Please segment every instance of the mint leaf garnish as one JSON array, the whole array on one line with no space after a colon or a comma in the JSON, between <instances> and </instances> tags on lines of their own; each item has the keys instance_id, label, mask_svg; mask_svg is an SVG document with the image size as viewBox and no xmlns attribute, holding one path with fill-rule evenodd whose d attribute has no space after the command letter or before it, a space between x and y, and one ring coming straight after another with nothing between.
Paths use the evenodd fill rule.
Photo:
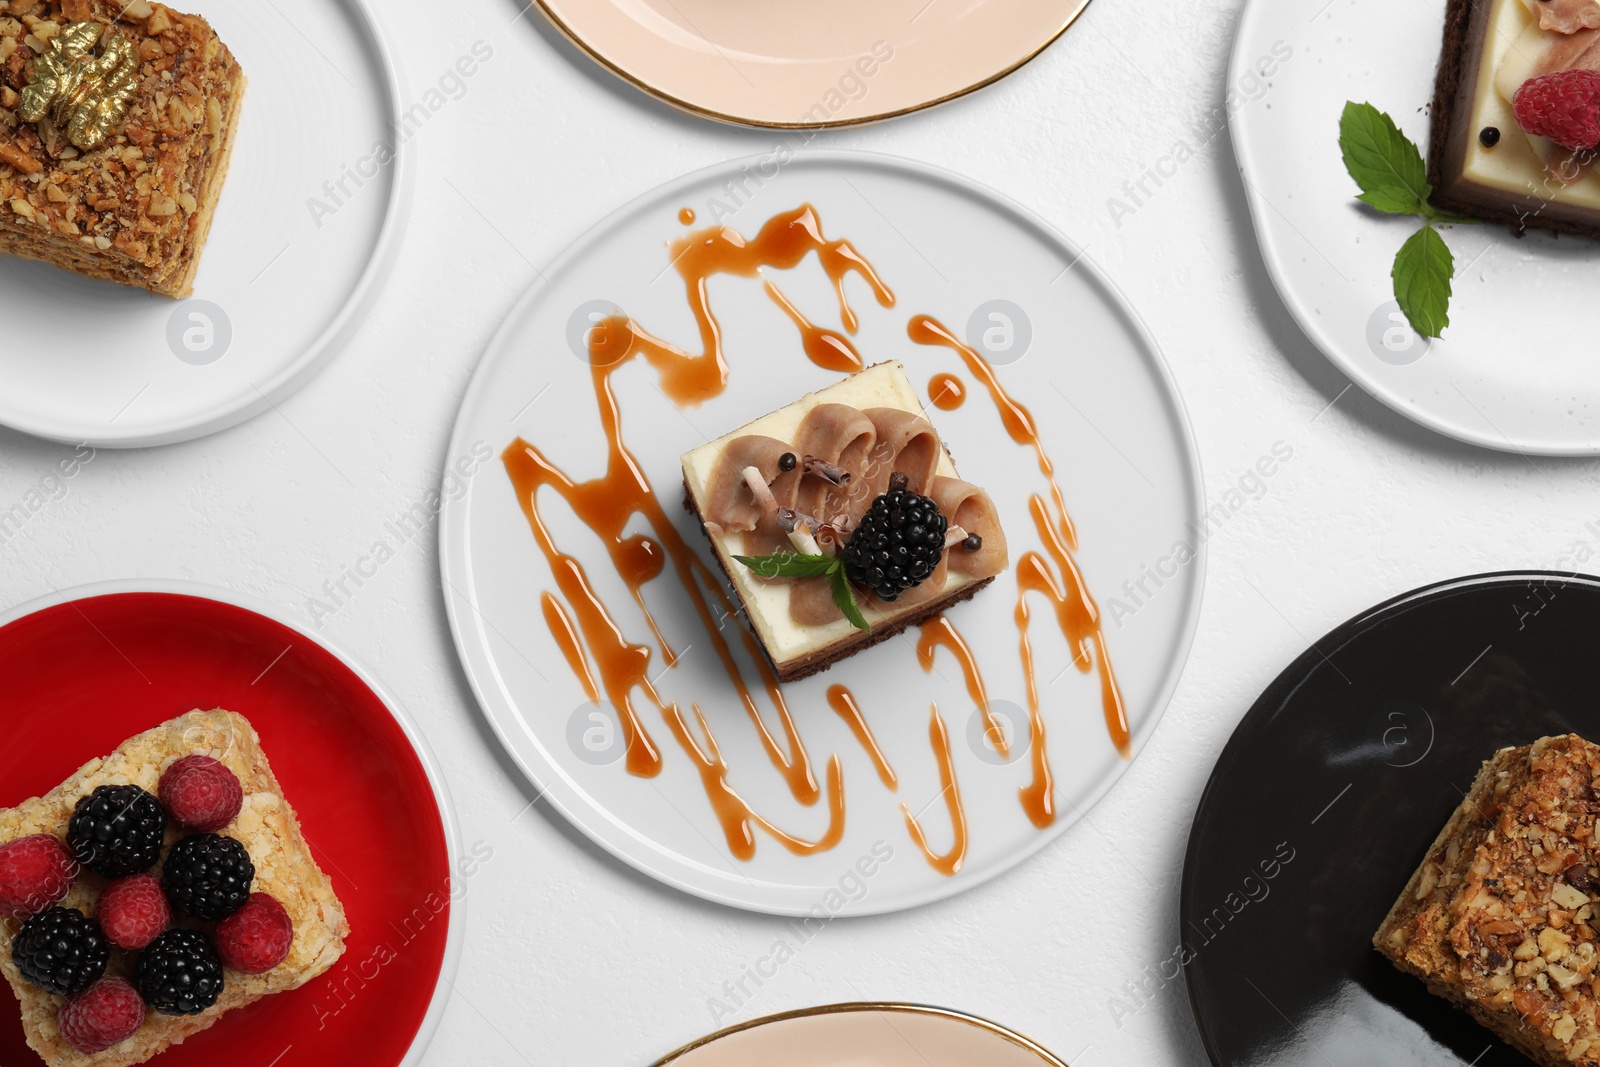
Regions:
<instances>
[{"instance_id":1,"label":"mint leaf garnish","mask_svg":"<svg viewBox=\"0 0 1600 1067\"><path fill-rule=\"evenodd\" d=\"M833 572L832 583L832 592L834 601L846 618L857 629L870 632L871 627L860 611L855 599L852 588L842 564Z\"/></svg>"},{"instance_id":2,"label":"mint leaf garnish","mask_svg":"<svg viewBox=\"0 0 1600 1067\"><path fill-rule=\"evenodd\" d=\"M1448 309L1452 293L1451 283L1454 270L1454 257L1443 239L1431 224L1426 224L1403 245L1395 260L1393 272L1395 294L1400 307L1418 333L1427 337L1438 337L1449 324Z\"/></svg>"},{"instance_id":3,"label":"mint leaf garnish","mask_svg":"<svg viewBox=\"0 0 1600 1067\"><path fill-rule=\"evenodd\" d=\"M771 578L789 577L796 578L829 576L841 562L834 557L793 553L780 553L766 556L733 556L736 560L762 577Z\"/></svg>"},{"instance_id":4,"label":"mint leaf garnish","mask_svg":"<svg viewBox=\"0 0 1600 1067\"><path fill-rule=\"evenodd\" d=\"M831 590L834 601L846 618L857 628L868 632L871 628L855 601L854 592L845 570L843 557L794 553L780 553L764 556L733 556L735 560L765 578L799 578L822 577L831 579Z\"/></svg>"},{"instance_id":5,"label":"mint leaf garnish","mask_svg":"<svg viewBox=\"0 0 1600 1067\"><path fill-rule=\"evenodd\" d=\"M1358 198L1381 212L1404 215L1423 213L1433 190L1426 180L1426 168L1419 150L1399 129L1391 117L1371 105L1348 102L1340 120L1340 145L1347 170L1363 191Z\"/></svg>"},{"instance_id":6,"label":"mint leaf garnish","mask_svg":"<svg viewBox=\"0 0 1600 1067\"><path fill-rule=\"evenodd\" d=\"M1395 299L1414 329L1422 336L1437 338L1449 324L1448 310L1452 292L1454 258L1434 224L1472 221L1438 211L1428 202L1434 191L1426 179L1426 168L1419 148L1399 130L1391 116L1366 103L1347 102L1340 120L1340 146L1346 168L1362 191L1357 198L1385 214L1420 216L1424 226L1403 245L1396 257L1392 272Z\"/></svg>"}]
</instances>

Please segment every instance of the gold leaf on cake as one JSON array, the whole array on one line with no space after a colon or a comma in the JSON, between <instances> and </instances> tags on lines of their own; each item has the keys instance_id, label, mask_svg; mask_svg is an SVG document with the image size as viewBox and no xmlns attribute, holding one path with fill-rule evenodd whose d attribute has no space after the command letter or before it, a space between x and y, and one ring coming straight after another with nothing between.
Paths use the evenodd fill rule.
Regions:
<instances>
[{"instance_id":1,"label":"gold leaf on cake","mask_svg":"<svg viewBox=\"0 0 1600 1067\"><path fill-rule=\"evenodd\" d=\"M39 123L48 120L65 131L69 142L86 151L99 147L120 124L138 87L139 62L128 39L113 34L106 37L104 49L97 56L94 51L104 35L104 27L96 22L73 22L52 39L48 51L34 61L28 85L22 91L18 115L25 121Z\"/></svg>"}]
</instances>

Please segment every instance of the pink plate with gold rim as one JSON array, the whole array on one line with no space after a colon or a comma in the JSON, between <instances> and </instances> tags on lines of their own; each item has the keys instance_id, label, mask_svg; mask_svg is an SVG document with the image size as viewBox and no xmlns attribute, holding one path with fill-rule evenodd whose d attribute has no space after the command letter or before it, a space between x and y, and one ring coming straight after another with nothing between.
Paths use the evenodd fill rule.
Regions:
<instances>
[{"instance_id":1,"label":"pink plate with gold rim","mask_svg":"<svg viewBox=\"0 0 1600 1067\"><path fill-rule=\"evenodd\" d=\"M1067 1067L1066 1063L1025 1037L989 1021L945 1009L901 1004L846 1003L799 1010L749 1022L701 1039L659 1061L655 1067L740 1067L757 1062L767 1067L837 1067L848 1063L883 1067Z\"/></svg>"},{"instance_id":2,"label":"pink plate with gold rim","mask_svg":"<svg viewBox=\"0 0 1600 1067\"><path fill-rule=\"evenodd\" d=\"M1088 4L1088 0L978 0L956 4L945 0L893 0L864 6L851 0L817 0L804 4L765 0L731 4L710 0L537 0L548 18L596 62L631 84L685 110L721 121L765 127L816 128L871 122L930 107L984 87L1022 66L1062 34Z\"/></svg>"},{"instance_id":3,"label":"pink plate with gold rim","mask_svg":"<svg viewBox=\"0 0 1600 1067\"><path fill-rule=\"evenodd\" d=\"M839 152L731 162L675 181L618 210L548 267L493 340L461 407L449 463L473 474L448 485L440 535L444 589L459 655L488 720L513 758L561 812L608 850L657 879L708 899L779 914L884 912L943 898L1004 872L1060 834L1112 785L1153 730L1181 672L1198 611L1205 555L1200 483L1186 418L1158 350L1134 313L1082 253L1027 212L956 176L891 157ZM928 411L966 479L991 491L1010 546L1011 571L945 615L972 658L912 630L797 683L764 685L742 621L728 609L698 522L684 509L680 454L839 379L840 344L866 364L900 360L920 400L953 375L968 396L957 408ZM591 365L595 324L621 314L643 340ZM838 686L852 693L885 760L882 766L837 706ZM724 200L728 176L764 166L762 185L736 210ZM1022 430L1027 423L1053 464L1060 502ZM518 490L537 453L552 482L536 492ZM1022 650L1019 602L1026 602L1036 710ZM943 323L955 348L911 327L926 315ZM974 682L1010 743L996 751ZM1066 594L1073 627L1061 628L1049 588ZM726 380L699 375L720 345ZM1044 537L1068 524L1075 523L1075 550ZM672 401L698 376L700 402ZM619 416L608 432L601 405L614 399ZM835 344L806 346L822 330Z\"/></svg>"}]
</instances>

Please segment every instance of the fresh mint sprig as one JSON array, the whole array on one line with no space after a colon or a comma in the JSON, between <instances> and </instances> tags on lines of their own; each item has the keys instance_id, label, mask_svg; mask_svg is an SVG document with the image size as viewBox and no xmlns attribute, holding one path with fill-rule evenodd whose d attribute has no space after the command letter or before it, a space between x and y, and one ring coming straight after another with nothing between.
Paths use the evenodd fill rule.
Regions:
<instances>
[{"instance_id":1,"label":"fresh mint sprig","mask_svg":"<svg viewBox=\"0 0 1600 1067\"><path fill-rule=\"evenodd\" d=\"M735 555L734 559L762 577L769 578L789 577L794 578L822 577L829 578L834 601L848 621L858 629L870 632L871 627L860 610L845 570L843 557L794 553L780 553L766 556L749 556Z\"/></svg>"},{"instance_id":2,"label":"fresh mint sprig","mask_svg":"<svg viewBox=\"0 0 1600 1067\"><path fill-rule=\"evenodd\" d=\"M1419 148L1399 130L1392 117L1367 103L1347 102L1340 120L1340 146L1346 169L1362 191L1357 198L1381 213L1423 218L1423 226L1399 249L1392 272L1395 298L1414 329L1422 336L1436 339L1448 325L1455 259L1434 225L1440 222L1461 223L1474 221L1436 210L1429 202L1433 189L1426 179L1426 168Z\"/></svg>"}]
</instances>

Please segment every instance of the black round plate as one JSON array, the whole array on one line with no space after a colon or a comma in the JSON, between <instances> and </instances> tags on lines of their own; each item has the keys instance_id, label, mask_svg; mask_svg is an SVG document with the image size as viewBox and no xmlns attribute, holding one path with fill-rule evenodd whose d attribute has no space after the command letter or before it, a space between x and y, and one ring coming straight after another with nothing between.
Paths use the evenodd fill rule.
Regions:
<instances>
[{"instance_id":1,"label":"black round plate","mask_svg":"<svg viewBox=\"0 0 1600 1067\"><path fill-rule=\"evenodd\" d=\"M1484 761L1497 749L1571 731L1600 741L1600 578L1554 573L1501 573L1454 580L1405 594L1350 621L1316 643L1277 678L1245 716L1218 760L1191 827L1181 892L1182 939L1169 966L1182 966L1202 1039L1213 1064L1237 1067L1397 1064L1511 1067L1528 1061L1373 951L1370 939Z\"/></svg>"}]
</instances>

